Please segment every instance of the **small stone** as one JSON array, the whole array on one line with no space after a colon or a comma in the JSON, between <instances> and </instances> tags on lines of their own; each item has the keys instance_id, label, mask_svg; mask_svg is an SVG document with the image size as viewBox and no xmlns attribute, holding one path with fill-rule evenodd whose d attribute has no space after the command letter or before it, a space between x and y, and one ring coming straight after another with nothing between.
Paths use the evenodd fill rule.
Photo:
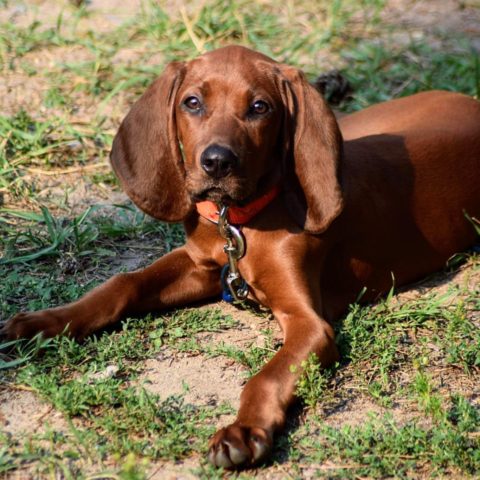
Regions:
<instances>
[{"instance_id":1,"label":"small stone","mask_svg":"<svg viewBox=\"0 0 480 480\"><path fill-rule=\"evenodd\" d=\"M88 378L90 382L105 380L109 378L111 378L115 376L119 370L119 367L115 365L108 365L105 370L91 374L90 374Z\"/></svg>"}]
</instances>

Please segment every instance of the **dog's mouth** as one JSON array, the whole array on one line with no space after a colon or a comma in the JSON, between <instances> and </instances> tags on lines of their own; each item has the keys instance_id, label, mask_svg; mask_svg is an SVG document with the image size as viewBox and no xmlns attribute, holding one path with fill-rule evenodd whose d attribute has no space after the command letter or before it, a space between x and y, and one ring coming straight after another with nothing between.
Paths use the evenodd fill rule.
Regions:
<instances>
[{"instance_id":1,"label":"dog's mouth","mask_svg":"<svg viewBox=\"0 0 480 480\"><path fill-rule=\"evenodd\" d=\"M228 182L201 182L198 186L193 182L189 182L188 188L192 202L197 203L203 201L211 201L218 205L225 205L231 207L244 207L254 200L258 196L269 191L273 185L278 185L278 175L274 174L269 174L258 182L252 182L242 178L238 178L232 179Z\"/></svg>"},{"instance_id":2,"label":"dog's mouth","mask_svg":"<svg viewBox=\"0 0 480 480\"><path fill-rule=\"evenodd\" d=\"M207 201L205 200L211 201L219 205L236 206L240 206L244 203L242 198L238 198L237 195L231 193L222 188L218 187L212 187L204 189L198 192L192 193L192 198L194 202Z\"/></svg>"},{"instance_id":3,"label":"dog's mouth","mask_svg":"<svg viewBox=\"0 0 480 480\"><path fill-rule=\"evenodd\" d=\"M199 178L193 175L187 176L187 189L193 202L210 201L220 205L225 205L231 207L241 207L248 203L250 197L255 190L255 183L244 177L234 176L229 176L223 179L218 180L212 179Z\"/></svg>"}]
</instances>

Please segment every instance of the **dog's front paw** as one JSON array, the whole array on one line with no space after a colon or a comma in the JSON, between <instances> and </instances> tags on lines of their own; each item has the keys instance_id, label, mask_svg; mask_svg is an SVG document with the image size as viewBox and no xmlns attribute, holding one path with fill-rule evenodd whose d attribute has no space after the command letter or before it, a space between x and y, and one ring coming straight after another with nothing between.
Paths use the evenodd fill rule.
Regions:
<instances>
[{"instance_id":1,"label":"dog's front paw","mask_svg":"<svg viewBox=\"0 0 480 480\"><path fill-rule=\"evenodd\" d=\"M4 324L0 330L0 335L13 340L21 338L33 338L36 334L41 333L45 337L52 337L63 332L67 324L66 320L52 310L44 310L37 312L20 313L11 318Z\"/></svg>"},{"instance_id":2,"label":"dog's front paw","mask_svg":"<svg viewBox=\"0 0 480 480\"><path fill-rule=\"evenodd\" d=\"M265 459L272 447L273 439L273 435L262 428L243 426L235 423L218 431L212 438L209 443L209 448L208 459L214 466L230 469L237 469L251 466Z\"/></svg>"}]
</instances>

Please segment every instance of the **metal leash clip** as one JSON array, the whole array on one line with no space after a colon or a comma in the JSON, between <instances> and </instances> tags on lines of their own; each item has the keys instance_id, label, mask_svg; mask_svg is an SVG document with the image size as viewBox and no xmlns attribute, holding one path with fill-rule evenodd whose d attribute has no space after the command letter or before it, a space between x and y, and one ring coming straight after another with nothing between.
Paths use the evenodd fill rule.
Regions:
<instances>
[{"instance_id":1,"label":"metal leash clip","mask_svg":"<svg viewBox=\"0 0 480 480\"><path fill-rule=\"evenodd\" d=\"M223 268L221 274L221 280L223 291L223 299L229 302L238 301L242 301L247 298L249 290L248 285L244 279L242 278L238 269L237 262L245 255L245 240L243 235L239 229L229 224L227 217L228 210L228 206L222 206L219 213L218 225L219 233L227 242L224 247L224 251L227 255L228 259L228 263Z\"/></svg>"}]
</instances>

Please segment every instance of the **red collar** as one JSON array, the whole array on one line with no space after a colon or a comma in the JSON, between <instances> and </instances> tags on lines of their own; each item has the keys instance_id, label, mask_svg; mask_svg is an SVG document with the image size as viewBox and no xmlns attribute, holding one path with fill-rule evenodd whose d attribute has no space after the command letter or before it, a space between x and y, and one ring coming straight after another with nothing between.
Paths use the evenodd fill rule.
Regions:
<instances>
[{"instance_id":1,"label":"red collar","mask_svg":"<svg viewBox=\"0 0 480 480\"><path fill-rule=\"evenodd\" d=\"M254 217L272 201L278 194L280 190L277 185L265 194L243 207L230 207L228 210L228 221L235 225L241 225L246 223ZM203 201L196 204L197 212L203 217L215 223L218 223L219 215L219 208L213 201Z\"/></svg>"}]
</instances>

